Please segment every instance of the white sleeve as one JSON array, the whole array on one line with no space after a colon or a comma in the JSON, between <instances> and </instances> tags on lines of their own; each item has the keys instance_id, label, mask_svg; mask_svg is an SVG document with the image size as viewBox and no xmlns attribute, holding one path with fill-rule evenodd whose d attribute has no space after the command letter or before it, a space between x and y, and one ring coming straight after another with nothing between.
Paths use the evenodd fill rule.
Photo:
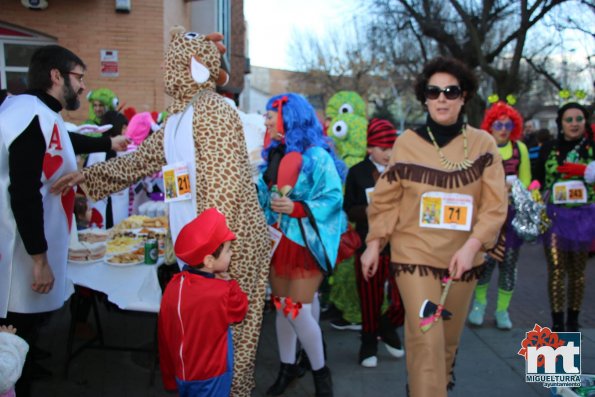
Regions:
<instances>
[{"instance_id":1,"label":"white sleeve","mask_svg":"<svg viewBox=\"0 0 595 397\"><path fill-rule=\"evenodd\" d=\"M589 184L591 184L595 183L595 161L591 162L591 164L590 162L585 171L584 177L586 182Z\"/></svg>"}]
</instances>

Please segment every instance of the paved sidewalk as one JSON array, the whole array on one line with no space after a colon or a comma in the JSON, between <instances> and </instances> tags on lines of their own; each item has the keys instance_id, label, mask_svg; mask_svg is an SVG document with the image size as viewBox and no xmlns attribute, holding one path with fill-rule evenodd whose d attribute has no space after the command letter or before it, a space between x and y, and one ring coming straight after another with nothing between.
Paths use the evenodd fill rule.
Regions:
<instances>
[{"instance_id":1,"label":"paved sidewalk","mask_svg":"<svg viewBox=\"0 0 595 397\"><path fill-rule=\"evenodd\" d=\"M522 249L519 264L519 281L511 306L511 316L514 327L511 331L501 331L495 328L492 314L495 306L495 285L497 274L493 277L485 326L478 328L465 328L455 370L457 384L450 397L550 396L549 390L537 384L526 384L524 378L524 360L517 354L522 340L535 323L545 326L550 326L549 304L547 296L545 263L541 245L528 245ZM55 314L40 336L40 346L53 352L52 358L40 362L55 373L53 377L36 383L34 396L127 396L172 396L162 390L159 370L153 386L149 385L150 361L149 354L112 351L86 350L72 362L68 379L63 379L66 339L69 320L69 313L66 307ZM332 369L336 397L367 396L405 396L405 360L393 358L379 345L379 366L374 369L361 368L357 363L359 336L358 332L333 330L327 320L321 323L327 345L329 367ZM155 327L156 316L122 312L108 312L100 305L107 342L148 347ZM264 319L256 366L256 387L252 396L264 396L267 388L274 382L278 369L278 362L273 313L267 313ZM592 305L595 300L595 258L590 258L587 270L584 310L581 314L582 332L582 373L595 373L595 311ZM314 396L312 374L308 373L292 385L285 395L289 397Z\"/></svg>"}]
</instances>

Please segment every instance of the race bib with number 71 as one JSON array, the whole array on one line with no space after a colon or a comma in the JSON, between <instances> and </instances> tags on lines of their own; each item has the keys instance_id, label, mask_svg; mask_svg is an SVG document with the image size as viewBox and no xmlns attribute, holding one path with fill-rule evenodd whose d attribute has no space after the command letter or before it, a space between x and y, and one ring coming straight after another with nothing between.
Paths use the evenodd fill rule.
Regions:
<instances>
[{"instance_id":1,"label":"race bib with number 71","mask_svg":"<svg viewBox=\"0 0 595 397\"><path fill-rule=\"evenodd\" d=\"M469 195L455 193L437 192L426 192L421 196L419 226L421 227L442 229L468 231L471 231L471 221L473 213L473 197Z\"/></svg>"},{"instance_id":2,"label":"race bib with number 71","mask_svg":"<svg viewBox=\"0 0 595 397\"><path fill-rule=\"evenodd\" d=\"M165 193L164 198L164 202L172 202L176 201L189 200L192 198L191 191L191 186L189 173L187 165L181 162L170 165L166 165L162 169Z\"/></svg>"}]
</instances>

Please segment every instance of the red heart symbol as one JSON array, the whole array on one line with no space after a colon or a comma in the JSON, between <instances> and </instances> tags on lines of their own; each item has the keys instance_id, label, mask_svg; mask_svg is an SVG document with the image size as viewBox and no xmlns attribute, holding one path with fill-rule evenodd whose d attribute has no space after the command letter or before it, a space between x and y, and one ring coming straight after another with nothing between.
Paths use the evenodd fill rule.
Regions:
<instances>
[{"instance_id":1,"label":"red heart symbol","mask_svg":"<svg viewBox=\"0 0 595 397\"><path fill-rule=\"evenodd\" d=\"M71 188L68 192L62 195L61 198L62 205L64 210L68 225L68 229L70 233L72 225L72 221L74 208L75 196L75 191Z\"/></svg>"},{"instance_id":2,"label":"red heart symbol","mask_svg":"<svg viewBox=\"0 0 595 397\"><path fill-rule=\"evenodd\" d=\"M48 181L61 166L63 163L63 158L59 155L52 156L52 155L46 152L44 156L43 167L43 173Z\"/></svg>"},{"instance_id":3,"label":"red heart symbol","mask_svg":"<svg viewBox=\"0 0 595 397\"><path fill-rule=\"evenodd\" d=\"M103 226L103 217L99 211L97 209L93 208L92 210L92 214L90 222L90 224L95 224L97 227L102 228Z\"/></svg>"}]
</instances>

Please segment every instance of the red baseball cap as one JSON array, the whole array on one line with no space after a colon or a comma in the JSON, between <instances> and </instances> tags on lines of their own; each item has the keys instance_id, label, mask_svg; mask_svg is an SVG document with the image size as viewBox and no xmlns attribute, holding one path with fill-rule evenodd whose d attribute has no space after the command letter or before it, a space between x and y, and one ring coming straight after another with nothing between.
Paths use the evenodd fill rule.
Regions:
<instances>
[{"instance_id":1,"label":"red baseball cap","mask_svg":"<svg viewBox=\"0 0 595 397\"><path fill-rule=\"evenodd\" d=\"M175 255L192 267L203 263L206 256L214 253L220 245L227 241L235 240L236 236L227 226L225 216L215 208L208 208L181 229L174 246Z\"/></svg>"}]
</instances>

